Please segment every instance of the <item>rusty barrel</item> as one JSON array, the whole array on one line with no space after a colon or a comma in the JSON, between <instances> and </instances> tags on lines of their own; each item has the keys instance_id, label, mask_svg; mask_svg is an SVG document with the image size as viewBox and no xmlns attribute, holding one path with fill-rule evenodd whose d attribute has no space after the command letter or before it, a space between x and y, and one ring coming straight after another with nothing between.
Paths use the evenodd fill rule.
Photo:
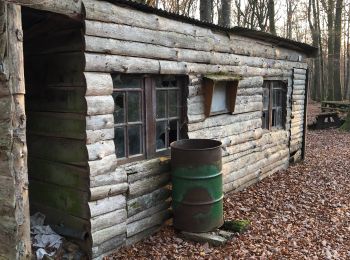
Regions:
<instances>
[{"instance_id":1,"label":"rusty barrel","mask_svg":"<svg viewBox=\"0 0 350 260\"><path fill-rule=\"evenodd\" d=\"M223 193L222 172L221 174L222 165L221 142L208 139L189 139L173 142L171 145L172 186L172 206L174 214L174 227L177 229L190 232L206 232L211 231L219 227L223 224Z\"/></svg>"}]
</instances>

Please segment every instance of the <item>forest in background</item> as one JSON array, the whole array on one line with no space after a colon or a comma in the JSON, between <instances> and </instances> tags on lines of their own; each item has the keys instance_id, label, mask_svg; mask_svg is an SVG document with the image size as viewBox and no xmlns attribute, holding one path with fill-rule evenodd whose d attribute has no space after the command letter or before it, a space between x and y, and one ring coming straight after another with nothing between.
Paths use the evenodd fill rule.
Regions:
<instances>
[{"instance_id":1,"label":"forest in background","mask_svg":"<svg viewBox=\"0 0 350 260\"><path fill-rule=\"evenodd\" d=\"M140 2L175 13L218 24L227 27L239 26L263 31L294 40L311 44L319 49L317 57L310 62L311 78L310 96L314 101L331 100L349 100L350 96L350 0L235 0L137 0Z\"/></svg>"}]
</instances>

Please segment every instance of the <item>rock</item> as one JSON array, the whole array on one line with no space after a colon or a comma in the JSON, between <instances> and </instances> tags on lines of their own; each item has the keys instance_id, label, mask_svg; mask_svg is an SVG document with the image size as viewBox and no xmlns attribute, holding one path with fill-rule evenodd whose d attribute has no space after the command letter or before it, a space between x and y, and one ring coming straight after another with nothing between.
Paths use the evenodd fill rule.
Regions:
<instances>
[{"instance_id":1,"label":"rock","mask_svg":"<svg viewBox=\"0 0 350 260\"><path fill-rule=\"evenodd\" d=\"M195 241L196 242L207 243L211 245L216 246L224 245L227 241L227 239L221 236L210 233L194 233L182 231L181 234L183 237L189 240Z\"/></svg>"}]
</instances>

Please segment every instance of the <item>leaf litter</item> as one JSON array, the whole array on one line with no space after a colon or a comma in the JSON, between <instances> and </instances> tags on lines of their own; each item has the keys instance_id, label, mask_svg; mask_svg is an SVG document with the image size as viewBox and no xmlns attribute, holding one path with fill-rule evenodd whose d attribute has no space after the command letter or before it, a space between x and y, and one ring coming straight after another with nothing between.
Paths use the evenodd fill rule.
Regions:
<instances>
[{"instance_id":1,"label":"leaf litter","mask_svg":"<svg viewBox=\"0 0 350 260\"><path fill-rule=\"evenodd\" d=\"M307 135L307 153L305 161L291 166L287 170L279 172L240 192L227 194L224 200L224 213L225 219L246 219L251 221L251 226L248 231L236 237L224 246L216 247L183 240L170 225L166 225L155 235L132 246L123 248L106 259L350 259L350 133L332 129L320 131L309 131Z\"/></svg>"}]
</instances>

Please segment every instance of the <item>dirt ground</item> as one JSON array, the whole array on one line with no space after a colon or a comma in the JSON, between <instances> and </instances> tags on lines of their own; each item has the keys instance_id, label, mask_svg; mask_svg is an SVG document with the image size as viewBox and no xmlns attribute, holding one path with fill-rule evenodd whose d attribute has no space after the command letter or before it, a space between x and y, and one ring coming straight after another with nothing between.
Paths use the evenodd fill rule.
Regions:
<instances>
[{"instance_id":1,"label":"dirt ground","mask_svg":"<svg viewBox=\"0 0 350 260\"><path fill-rule=\"evenodd\" d=\"M169 226L164 227L152 237L127 248L123 248L107 259L350 259L350 133L345 133L338 130L326 130L322 131L309 131L307 135L307 156L304 162L291 166L288 170L280 172L241 192L228 194L224 200L224 209L225 219L247 219L251 221L251 227L247 232L236 237L225 246L213 247L208 245L185 241ZM312 107L312 113L317 113L317 105Z\"/></svg>"}]
</instances>

